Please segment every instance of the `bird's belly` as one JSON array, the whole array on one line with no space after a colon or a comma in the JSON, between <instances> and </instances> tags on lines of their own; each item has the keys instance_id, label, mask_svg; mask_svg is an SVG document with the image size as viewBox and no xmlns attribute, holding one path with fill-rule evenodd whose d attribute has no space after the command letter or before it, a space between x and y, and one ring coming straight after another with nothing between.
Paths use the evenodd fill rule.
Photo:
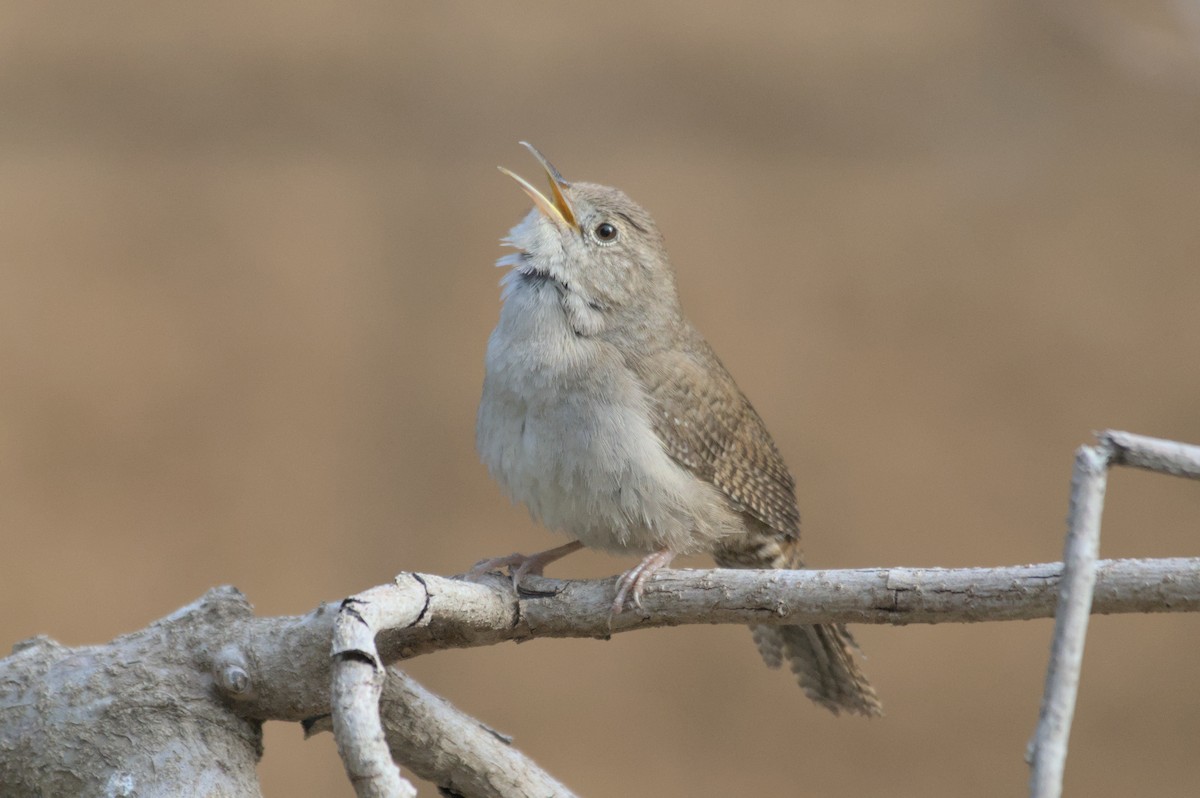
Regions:
<instances>
[{"instance_id":1,"label":"bird's belly","mask_svg":"<svg viewBox=\"0 0 1200 798\"><path fill-rule=\"evenodd\" d=\"M513 499L526 505L533 516L550 528L561 531L591 547L614 551L649 552L671 544L685 544L678 504L662 486L672 481L670 471L674 466L656 443L637 434L642 423L632 409L573 395L559 395L553 403L530 403L511 398L485 396L480 409L481 425L486 417L488 430L480 434L480 452L491 473Z\"/></svg>"},{"instance_id":2,"label":"bird's belly","mask_svg":"<svg viewBox=\"0 0 1200 798\"><path fill-rule=\"evenodd\" d=\"M667 455L649 423L646 397L632 375L622 368L606 368L602 362L561 374L543 367L527 368L530 353L510 361L489 350L489 366L479 411L476 443L488 470L514 501L524 503L535 518L593 548L623 553L644 553L664 549L684 553L710 549L714 539L730 533L736 526L736 520L712 487L687 472Z\"/></svg>"}]
</instances>

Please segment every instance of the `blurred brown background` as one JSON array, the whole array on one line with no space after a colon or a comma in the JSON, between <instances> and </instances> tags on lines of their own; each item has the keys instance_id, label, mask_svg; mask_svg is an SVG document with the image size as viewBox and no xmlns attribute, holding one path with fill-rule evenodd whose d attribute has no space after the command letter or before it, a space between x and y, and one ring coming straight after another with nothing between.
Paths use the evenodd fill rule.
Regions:
<instances>
[{"instance_id":1,"label":"blurred brown background","mask_svg":"<svg viewBox=\"0 0 1200 798\"><path fill-rule=\"evenodd\" d=\"M164 615L217 584L235 583L264 614L297 614L410 569L456 574L480 558L561 543L501 497L473 453L473 431L485 340L498 314L498 238L527 211L528 201L494 166L537 173L517 139L535 141L569 177L619 185L656 214L679 272L684 304L763 414L797 477L810 563L833 567L1000 565L1059 558L1073 449L1104 426L1200 443L1200 73L1195 34L1166 4L929 2L555 5L302 3L252 11L239 4L5 4L0 30L0 643L44 632L68 644L98 643ZM1012 796L1024 792L1023 750L1036 718L1051 623L858 629L888 715L878 722L832 717L807 702L785 674L764 670L743 628L693 628L629 635L611 642L546 641L420 658L408 671L464 709L514 737L521 748L584 795ZM1068 767L1069 795L1195 795L1200 618L1176 616L1095 618ZM1102 550L1107 557L1200 555L1200 486L1124 471L1112 478ZM298 727L270 724L261 774L268 794L351 796L329 736L305 743ZM554 576L609 576L632 562L589 552L554 566Z\"/></svg>"}]
</instances>

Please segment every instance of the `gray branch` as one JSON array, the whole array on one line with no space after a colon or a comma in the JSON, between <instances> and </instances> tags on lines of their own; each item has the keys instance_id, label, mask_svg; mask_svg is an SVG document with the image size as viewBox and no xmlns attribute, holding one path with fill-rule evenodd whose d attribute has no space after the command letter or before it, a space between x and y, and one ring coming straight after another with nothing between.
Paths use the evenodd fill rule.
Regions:
<instances>
[{"instance_id":1,"label":"gray branch","mask_svg":"<svg viewBox=\"0 0 1200 798\"><path fill-rule=\"evenodd\" d=\"M1100 538L1100 524L1106 487L1106 474L1109 463L1109 449L1085 446L1078 449L1073 477L1067 535L1064 553L1064 572L1059 594L1055 628L1038 725L1027 758L1031 766L1031 798L1052 798L1060 793L1065 764L1068 738L1076 702L1089 614L1093 603Z\"/></svg>"},{"instance_id":2,"label":"gray branch","mask_svg":"<svg viewBox=\"0 0 1200 798\"><path fill-rule=\"evenodd\" d=\"M1131 466L1163 474L1200 479L1200 447L1108 429L1098 434L1099 445L1081 447L1077 452L1071 492L1068 531L1064 553L1065 568L1059 593L1055 629L1037 728L1025 756L1031 767L1030 786L1031 798L1058 798L1061 794L1070 729L1077 695L1089 614L1095 610L1097 570L1102 512L1109 468L1115 465Z\"/></svg>"},{"instance_id":3,"label":"gray branch","mask_svg":"<svg viewBox=\"0 0 1200 798\"><path fill-rule=\"evenodd\" d=\"M513 747L511 738L488 727L457 709L445 700L431 693L399 670L390 669L382 700L383 723L392 755L420 774L445 774L437 780L450 794L470 796L537 796L571 798L573 793Z\"/></svg>"},{"instance_id":4,"label":"gray branch","mask_svg":"<svg viewBox=\"0 0 1200 798\"><path fill-rule=\"evenodd\" d=\"M257 618L239 592L223 587L145 629L101 646L69 649L42 638L20 645L0 666L0 793L9 796L57 794L164 795L192 794L259 795L254 766L260 752L263 720L303 721L312 731L330 728L332 674L339 658L357 659L370 670L377 668L361 635L333 647L338 605L323 605L304 616ZM529 577L520 596L498 574L478 582L410 573L355 597L355 611L372 619L377 662L388 663L436 651L542 637L607 637L613 633L691 623L782 624L832 622L899 624L1012 620L1053 616L1063 565L1049 563L1001 568L953 569L882 568L844 571L664 571L648 582L642 610L609 617L615 579L576 582ZM486 796L569 795L566 789L490 730L390 670L381 685L379 716L392 759L456 794ZM1200 558L1098 562L1093 613L1179 612L1200 610Z\"/></svg>"},{"instance_id":5,"label":"gray branch","mask_svg":"<svg viewBox=\"0 0 1200 798\"><path fill-rule=\"evenodd\" d=\"M394 621L405 622L413 608L373 600L371 591L343 600L333 625L331 709L332 730L348 776L360 798L412 798L417 791L401 776L386 743L379 705L385 679L385 668L374 648L377 630ZM384 614L390 609L394 612L392 616Z\"/></svg>"}]
</instances>

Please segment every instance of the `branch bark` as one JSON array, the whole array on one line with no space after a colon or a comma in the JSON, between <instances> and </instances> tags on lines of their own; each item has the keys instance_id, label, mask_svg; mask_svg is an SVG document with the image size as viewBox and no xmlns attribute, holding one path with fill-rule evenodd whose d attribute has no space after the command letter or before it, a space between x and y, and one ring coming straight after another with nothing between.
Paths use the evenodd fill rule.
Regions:
<instances>
[{"instance_id":1,"label":"branch bark","mask_svg":"<svg viewBox=\"0 0 1200 798\"><path fill-rule=\"evenodd\" d=\"M1073 475L1064 559L1065 566L1058 602L1055 627L1038 725L1025 756L1031 767L1030 786L1031 798L1058 798L1061 794L1069 736L1076 700L1089 616L1093 606L1102 512L1109 468L1114 465L1124 465L1191 479L1200 478L1200 447L1108 429L1098 434L1098 445L1079 447Z\"/></svg>"},{"instance_id":2,"label":"branch bark","mask_svg":"<svg viewBox=\"0 0 1200 798\"><path fill-rule=\"evenodd\" d=\"M618 632L695 623L778 624L856 623L893 624L1000 621L1054 617L1063 564L1048 564L966 569L906 568L812 571L736 570L667 570L658 572L646 586L641 609L609 614L616 579L579 581L526 577L519 598L498 574L479 584L425 574L400 574L395 581L395 601L413 602L413 593L423 595L429 604L425 616L411 625L382 632L378 644L386 662L409 658L449 647L463 648L544 637L606 637ZM1110 560L1098 562L1093 612L1101 614L1200 611L1200 558Z\"/></svg>"},{"instance_id":3,"label":"branch bark","mask_svg":"<svg viewBox=\"0 0 1200 798\"><path fill-rule=\"evenodd\" d=\"M384 727L392 756L415 772L437 782L448 794L470 796L542 796L546 798L572 798L572 792L512 746L511 738L486 726L430 692L399 670L392 668L388 672L381 704Z\"/></svg>"},{"instance_id":4,"label":"branch bark","mask_svg":"<svg viewBox=\"0 0 1200 798\"><path fill-rule=\"evenodd\" d=\"M1058 600L1055 627L1038 725L1027 759L1031 767L1031 798L1054 798L1060 794L1069 737L1077 695L1088 622L1093 601L1100 539L1100 526L1111 450L1107 447L1083 446L1078 450L1073 474L1067 537L1064 550L1064 572Z\"/></svg>"},{"instance_id":5,"label":"branch bark","mask_svg":"<svg viewBox=\"0 0 1200 798\"><path fill-rule=\"evenodd\" d=\"M250 798L260 795L255 765L261 753L261 721L237 713L225 701L215 700L214 682L236 691L246 686L238 655L222 648L220 630L249 620L249 606L232 590L213 590L202 599L137 632L117 638L108 645L70 649L42 636L16 645L12 656L0 661L0 794L12 798L58 795L157 796L193 795Z\"/></svg>"},{"instance_id":6,"label":"branch bark","mask_svg":"<svg viewBox=\"0 0 1200 798\"><path fill-rule=\"evenodd\" d=\"M329 728L336 605L326 604L301 617L256 618L239 592L223 587L141 631L103 645L70 650L43 638L22 644L0 666L0 794L17 796L53 794L259 795L254 766L260 753L262 720L303 721L314 730ZM355 597L381 605L372 609L385 624L374 638L379 662L388 663L434 651L543 637L607 637L613 633L690 623L783 624L840 622L902 624L1026 619L1052 617L1062 569L1060 562L1002 568L946 569L885 568L844 571L663 571L648 583L641 610L610 616L615 580L566 581L529 577L520 596L497 574L478 582L410 573ZM484 727L390 670L380 699L385 737L394 758L420 776L463 796L569 795L561 785ZM1105 613L1200 611L1200 558L1100 561L1092 612ZM164 769L157 762L191 745L195 754L177 759L178 768Z\"/></svg>"},{"instance_id":7,"label":"branch bark","mask_svg":"<svg viewBox=\"0 0 1200 798\"><path fill-rule=\"evenodd\" d=\"M376 652L375 639L377 629L390 621L405 622L414 608L373 600L372 595L377 589L343 600L334 622L332 652L332 689L331 704L332 730L348 776L360 798L413 798L416 794L415 788L401 776L386 743L380 712L380 703L385 677L385 669ZM392 617L385 614L390 608Z\"/></svg>"}]
</instances>

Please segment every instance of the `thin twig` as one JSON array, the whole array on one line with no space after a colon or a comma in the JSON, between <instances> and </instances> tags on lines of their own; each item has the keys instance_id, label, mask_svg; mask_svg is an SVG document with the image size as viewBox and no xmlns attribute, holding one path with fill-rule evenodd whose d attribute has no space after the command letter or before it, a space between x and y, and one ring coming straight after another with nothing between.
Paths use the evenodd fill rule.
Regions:
<instances>
[{"instance_id":1,"label":"thin twig","mask_svg":"<svg viewBox=\"0 0 1200 798\"><path fill-rule=\"evenodd\" d=\"M1112 448L1112 464L1141 468L1159 473L1200 480L1200 446L1153 438L1120 431L1108 430L1097 434L1102 444Z\"/></svg>"},{"instance_id":2,"label":"thin twig","mask_svg":"<svg viewBox=\"0 0 1200 798\"><path fill-rule=\"evenodd\" d=\"M1101 520L1109 459L1109 447L1083 446L1077 452L1072 483L1068 529L1064 553L1064 569L1060 587L1055 629L1038 724L1028 757L1032 767L1030 781L1031 798L1057 798L1061 793L1069 734L1076 701L1087 628L1096 580Z\"/></svg>"},{"instance_id":3,"label":"thin twig","mask_svg":"<svg viewBox=\"0 0 1200 798\"><path fill-rule=\"evenodd\" d=\"M1099 445L1079 448L1072 483L1068 533L1064 553L1064 569L1059 598L1054 635L1037 729L1027 750L1026 759L1032 766L1030 780L1031 798L1057 798L1061 795L1069 735L1076 702L1089 614L1095 610L1094 589L1096 585L1101 521L1108 469L1113 465L1123 465L1193 479L1200 478L1200 447L1110 429L1097 434Z\"/></svg>"},{"instance_id":4,"label":"thin twig","mask_svg":"<svg viewBox=\"0 0 1200 798\"><path fill-rule=\"evenodd\" d=\"M702 570L663 570L648 581L640 610L627 610L609 619L615 579L581 581L526 577L519 597L512 592L511 582L497 574L479 583L427 574L401 574L396 581L406 591L416 586L428 591L428 609L419 624L381 631L377 646L386 663L452 648L468 648L545 637L609 637L612 633L697 623L784 624L848 623L905 624L1018 620L1054 617L1063 564L1056 563L968 569L900 568L816 571ZM1093 611L1100 614L1200 611L1200 558L1100 561Z\"/></svg>"}]
</instances>

